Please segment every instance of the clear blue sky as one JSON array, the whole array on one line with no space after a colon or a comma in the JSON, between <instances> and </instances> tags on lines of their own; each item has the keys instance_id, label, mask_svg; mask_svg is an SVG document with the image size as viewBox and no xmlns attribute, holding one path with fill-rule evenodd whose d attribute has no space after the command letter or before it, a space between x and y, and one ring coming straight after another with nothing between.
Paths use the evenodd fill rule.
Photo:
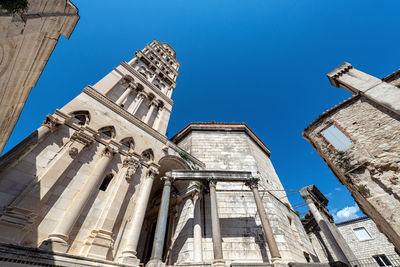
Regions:
<instances>
[{"instance_id":1,"label":"clear blue sky","mask_svg":"<svg viewBox=\"0 0 400 267\"><path fill-rule=\"evenodd\" d=\"M259 1L212 0L192 1L139 1L71 0L79 9L80 19L70 39L61 38L36 87L32 90L18 123L5 149L8 150L37 128L48 114L61 107L81 92L86 85L94 84L122 61L132 59L135 50L139 50L154 39L171 44L176 50L181 66L177 89L173 96L175 103L168 131L169 138L190 122L246 122L272 151L271 159L286 189L297 189L310 184L316 184L330 201L329 208L333 213L355 204L352 198L302 136L302 130L321 113L350 96L345 90L332 87L325 75L344 61L352 63L354 67L378 77L383 77L399 68L399 19L400 1L345 0ZM349 208L339 214L339 219L349 218L354 214L361 215L355 208ZM291 204L301 203L301 199L294 197Z\"/></svg>"}]
</instances>

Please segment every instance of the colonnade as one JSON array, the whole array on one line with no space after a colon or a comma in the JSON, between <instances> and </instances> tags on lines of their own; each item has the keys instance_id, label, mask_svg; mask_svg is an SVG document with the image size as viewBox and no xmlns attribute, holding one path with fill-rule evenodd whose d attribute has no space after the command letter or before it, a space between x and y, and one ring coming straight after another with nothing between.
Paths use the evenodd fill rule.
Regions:
<instances>
[{"instance_id":1,"label":"colonnade","mask_svg":"<svg viewBox=\"0 0 400 267\"><path fill-rule=\"evenodd\" d=\"M128 242L119 260L121 262L136 265L140 262L136 255L136 250L140 233L144 218L144 213L147 207L147 203L150 196L150 188L154 178L147 178L150 179L148 183L144 182L143 187L144 189L138 197L137 207L129 226L128 237L127 235ZM162 260L162 255L165 241L171 189L171 185L174 179L173 177L166 176L162 178L164 182L160 206L158 214L156 227L150 261L145 265L148 267L164 266ZM222 241L217 202L216 186L218 179L212 178L208 180L210 195L211 219L212 238L214 257L213 266L226 266L223 258ZM269 249L271 256L271 261L274 263L278 262L281 258L269 221L258 190L258 179L255 178L245 182L252 190ZM196 192L193 196L193 203L194 207L193 212L193 242L194 262L202 262L202 242L201 219L200 206L201 192Z\"/></svg>"},{"instance_id":2,"label":"colonnade","mask_svg":"<svg viewBox=\"0 0 400 267\"><path fill-rule=\"evenodd\" d=\"M138 88L138 86L134 82L124 83L125 90L115 102L119 107L126 101L130 94L136 93L135 99L132 103L127 109L128 112L135 116L140 108L145 102L149 102L149 108L143 121L144 123L149 124L155 111L156 115L153 125L154 130L159 130L161 120L162 120L164 110L164 105L162 101L158 101L151 97L142 90Z\"/></svg>"}]
</instances>

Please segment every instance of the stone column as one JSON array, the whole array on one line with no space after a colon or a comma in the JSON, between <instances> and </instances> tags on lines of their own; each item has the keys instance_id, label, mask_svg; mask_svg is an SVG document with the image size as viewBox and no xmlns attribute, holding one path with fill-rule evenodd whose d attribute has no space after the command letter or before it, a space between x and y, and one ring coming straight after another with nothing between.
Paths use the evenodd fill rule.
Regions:
<instances>
[{"instance_id":1,"label":"stone column","mask_svg":"<svg viewBox=\"0 0 400 267\"><path fill-rule=\"evenodd\" d=\"M138 160L131 157L124 159L122 167L117 174L116 181L107 199L106 205L103 210L97 223L97 225L88 238L83 249L82 254L91 257L103 259L106 259L107 256L114 243L113 229L119 212L129 188L129 184L140 165Z\"/></svg>"},{"instance_id":2,"label":"stone column","mask_svg":"<svg viewBox=\"0 0 400 267\"><path fill-rule=\"evenodd\" d=\"M162 261L162 256L164 245L168 215L170 195L171 191L172 177L164 176L162 179L164 180L164 184L161 201L157 219L155 234L153 244L152 252L150 261L145 265L148 267L161 267L166 265Z\"/></svg>"},{"instance_id":3,"label":"stone column","mask_svg":"<svg viewBox=\"0 0 400 267\"><path fill-rule=\"evenodd\" d=\"M317 223L321 230L324 234L326 238L334 253L338 260L351 266L344 252L335 238L328 225L326 224L328 224L325 220L316 206L311 196L309 195L306 196L302 194L303 200L304 198L306 202L309 207L312 214Z\"/></svg>"},{"instance_id":4,"label":"stone column","mask_svg":"<svg viewBox=\"0 0 400 267\"><path fill-rule=\"evenodd\" d=\"M257 208L258 213L260 217L267 243L271 255L271 259L272 263L274 263L280 260L281 260L281 256L277 246L276 240L275 240L271 226L269 221L262 201L258 190L258 183L259 179L254 178L246 182L246 185L250 187L253 193Z\"/></svg>"},{"instance_id":5,"label":"stone column","mask_svg":"<svg viewBox=\"0 0 400 267\"><path fill-rule=\"evenodd\" d=\"M142 177L142 183L139 190L135 207L131 221L129 223L127 231L127 243L118 261L121 263L129 264L137 266L139 264L139 260L136 255L138 251L136 251L146 211L153 183L155 177L158 173L157 169L150 167L147 172L147 177Z\"/></svg>"},{"instance_id":6,"label":"stone column","mask_svg":"<svg viewBox=\"0 0 400 267\"><path fill-rule=\"evenodd\" d=\"M175 90L171 87L170 87L167 92L167 96L170 98L171 98L173 90Z\"/></svg>"},{"instance_id":7,"label":"stone column","mask_svg":"<svg viewBox=\"0 0 400 267\"><path fill-rule=\"evenodd\" d=\"M153 100L150 104L150 107L148 111L144 120L144 123L148 124L150 121L152 115L154 111L157 106L157 103L154 101Z\"/></svg>"},{"instance_id":8,"label":"stone column","mask_svg":"<svg viewBox=\"0 0 400 267\"><path fill-rule=\"evenodd\" d=\"M125 91L124 92L118 99L115 103L119 106L124 102L132 91L133 91L134 87L132 87L129 83Z\"/></svg>"},{"instance_id":9,"label":"stone column","mask_svg":"<svg viewBox=\"0 0 400 267\"><path fill-rule=\"evenodd\" d=\"M141 92L136 96L136 101L131 105L127 111L133 115L137 112L140 107L140 106L145 98L147 97L145 93Z\"/></svg>"},{"instance_id":10,"label":"stone column","mask_svg":"<svg viewBox=\"0 0 400 267\"><path fill-rule=\"evenodd\" d=\"M0 158L0 172L2 172L9 168L14 166L20 161L40 143L52 132L60 126L62 122L53 117L48 115L43 123L39 128Z\"/></svg>"},{"instance_id":11,"label":"stone column","mask_svg":"<svg viewBox=\"0 0 400 267\"><path fill-rule=\"evenodd\" d=\"M193 204L194 208L193 213L194 211L193 218L193 244L194 262L203 262L202 251L202 237L201 216L201 212L200 208L201 198L201 193L197 190L193 197Z\"/></svg>"},{"instance_id":12,"label":"stone column","mask_svg":"<svg viewBox=\"0 0 400 267\"><path fill-rule=\"evenodd\" d=\"M40 205L59 178L67 169L77 157L77 156L85 146L93 142L93 138L81 132L75 132L72 136L70 141L66 144L60 153L51 161L49 165L45 167L43 171L37 175L37 179L33 180L13 202L13 203L6 208L3 214L0 218L0 231L3 233L2 238L9 236L14 240L19 242L24 236L26 232L39 214Z\"/></svg>"},{"instance_id":13,"label":"stone column","mask_svg":"<svg viewBox=\"0 0 400 267\"><path fill-rule=\"evenodd\" d=\"M107 147L103 150L101 157L92 171L90 175L79 191L75 196L67 208L63 217L59 222L52 234L50 234L48 239L44 240L41 245L41 248L58 252L62 252L65 253L69 248L67 241L69 237L69 234L73 227L76 221L79 217L87 202L90 198L93 192L104 177L104 173L108 165L113 158L114 152L111 148Z\"/></svg>"},{"instance_id":14,"label":"stone column","mask_svg":"<svg viewBox=\"0 0 400 267\"><path fill-rule=\"evenodd\" d=\"M222 242L220 226L218 211L217 198L216 191L216 187L217 179L213 178L209 180L210 196L211 216L212 236L213 246L214 260L212 265L215 266L225 266L225 262L223 259Z\"/></svg>"},{"instance_id":15,"label":"stone column","mask_svg":"<svg viewBox=\"0 0 400 267\"><path fill-rule=\"evenodd\" d=\"M154 129L158 131L159 129L163 114L164 108L164 107L160 105L158 108L157 115L154 122L153 127Z\"/></svg>"}]
</instances>

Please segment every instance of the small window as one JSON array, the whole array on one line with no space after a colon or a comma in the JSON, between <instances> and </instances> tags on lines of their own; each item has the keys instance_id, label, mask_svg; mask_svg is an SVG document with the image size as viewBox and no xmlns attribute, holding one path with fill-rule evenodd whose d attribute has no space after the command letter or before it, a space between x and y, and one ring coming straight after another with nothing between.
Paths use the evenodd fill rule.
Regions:
<instances>
[{"instance_id":1,"label":"small window","mask_svg":"<svg viewBox=\"0 0 400 267\"><path fill-rule=\"evenodd\" d=\"M99 189L103 191L106 191L108 186L110 183L113 177L113 174L108 174L108 176L107 174L103 180L102 184L100 185Z\"/></svg>"},{"instance_id":2,"label":"small window","mask_svg":"<svg viewBox=\"0 0 400 267\"><path fill-rule=\"evenodd\" d=\"M371 235L368 232L364 227L359 227L361 228L357 228L353 229L354 232L358 239L361 241L372 239Z\"/></svg>"},{"instance_id":3,"label":"small window","mask_svg":"<svg viewBox=\"0 0 400 267\"><path fill-rule=\"evenodd\" d=\"M347 136L334 125L332 125L327 128L321 132L324 137L338 150L343 151L350 147L353 143Z\"/></svg>"},{"instance_id":4,"label":"small window","mask_svg":"<svg viewBox=\"0 0 400 267\"><path fill-rule=\"evenodd\" d=\"M386 255L382 254L381 255L377 255L373 256L373 257L380 267L381 266L393 266L389 259L388 259Z\"/></svg>"}]
</instances>

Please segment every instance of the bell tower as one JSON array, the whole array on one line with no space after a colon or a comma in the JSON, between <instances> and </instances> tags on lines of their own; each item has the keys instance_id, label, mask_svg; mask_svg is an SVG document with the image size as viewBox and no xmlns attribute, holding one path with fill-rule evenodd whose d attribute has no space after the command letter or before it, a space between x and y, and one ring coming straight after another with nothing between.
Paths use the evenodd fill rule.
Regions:
<instances>
[{"instance_id":1,"label":"bell tower","mask_svg":"<svg viewBox=\"0 0 400 267\"><path fill-rule=\"evenodd\" d=\"M93 87L120 107L160 133L165 134L173 103L171 99L172 93L176 86L176 80L180 64L176 59L176 52L168 43L160 43L155 40L151 44L147 44L144 49L135 52L135 56L130 62L123 62L115 69L96 84Z\"/></svg>"}]
</instances>

